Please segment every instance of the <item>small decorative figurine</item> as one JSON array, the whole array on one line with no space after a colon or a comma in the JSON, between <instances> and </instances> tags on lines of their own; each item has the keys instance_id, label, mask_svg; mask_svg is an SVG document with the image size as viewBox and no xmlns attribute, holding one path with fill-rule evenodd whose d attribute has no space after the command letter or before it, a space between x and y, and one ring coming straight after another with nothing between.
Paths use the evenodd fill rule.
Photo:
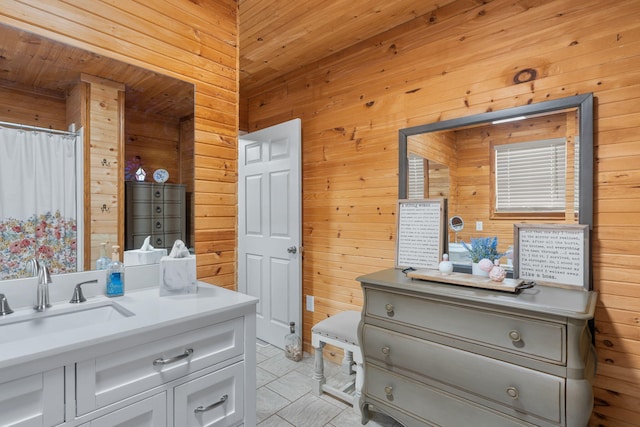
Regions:
<instances>
[{"instance_id":1,"label":"small decorative figurine","mask_svg":"<svg viewBox=\"0 0 640 427\"><path fill-rule=\"evenodd\" d=\"M501 282L503 281L506 276L506 272L501 266L500 268L499 260L496 259L494 262L494 266L493 267L489 273L489 277L492 281Z\"/></svg>"},{"instance_id":2,"label":"small decorative figurine","mask_svg":"<svg viewBox=\"0 0 640 427\"><path fill-rule=\"evenodd\" d=\"M443 259L444 260L439 263L439 269L440 273L445 274L451 274L453 271L453 265L449 260L448 254L443 254Z\"/></svg>"}]
</instances>

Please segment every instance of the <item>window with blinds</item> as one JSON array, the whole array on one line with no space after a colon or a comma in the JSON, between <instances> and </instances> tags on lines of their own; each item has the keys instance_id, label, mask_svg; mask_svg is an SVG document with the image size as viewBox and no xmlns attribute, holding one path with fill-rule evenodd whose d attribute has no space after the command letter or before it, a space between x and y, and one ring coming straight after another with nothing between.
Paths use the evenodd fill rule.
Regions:
<instances>
[{"instance_id":1,"label":"window with blinds","mask_svg":"<svg viewBox=\"0 0 640 427\"><path fill-rule=\"evenodd\" d=\"M408 199L423 199L425 192L424 188L425 186L425 173L424 160L423 158L412 153L408 154L408 172L407 176L408 182Z\"/></svg>"},{"instance_id":2,"label":"window with blinds","mask_svg":"<svg viewBox=\"0 0 640 427\"><path fill-rule=\"evenodd\" d=\"M566 139L562 138L542 140L494 146L495 170L495 212L500 213L523 212L561 212L565 211L566 167Z\"/></svg>"}]
</instances>

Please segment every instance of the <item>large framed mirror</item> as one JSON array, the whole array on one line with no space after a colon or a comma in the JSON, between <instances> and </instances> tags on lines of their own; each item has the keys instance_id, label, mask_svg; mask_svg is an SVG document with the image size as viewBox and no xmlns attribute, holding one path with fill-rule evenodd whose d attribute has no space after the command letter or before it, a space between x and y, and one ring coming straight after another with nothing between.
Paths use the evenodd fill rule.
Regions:
<instances>
[{"instance_id":1,"label":"large framed mirror","mask_svg":"<svg viewBox=\"0 0 640 427\"><path fill-rule=\"evenodd\" d=\"M110 245L120 245L121 250L134 248L126 247L125 228L125 181L135 180L129 168L142 166L146 173L145 183L156 185L153 171L164 170L167 184L185 186L184 204L185 244L193 246L194 128L194 84L185 81L5 25L0 25L0 115L1 127L44 133L63 133L71 128L83 129L81 143L82 151L76 164L78 224L84 224L83 234L69 239L69 246L78 245L77 257L83 257L76 270L94 269L101 250L100 242L106 242L110 251ZM20 253L29 243L30 238L16 232L20 227L6 228L7 220L14 224L23 220L11 214L11 218L0 218L0 230L10 230L0 236L1 268L12 262L15 274L3 270L0 279L24 277L22 266L28 255L22 257ZM39 257L66 251L58 229L55 246ZM42 222L34 232L42 234L58 225ZM41 211L27 215L42 217ZM55 169L60 164L50 164ZM16 258L8 261L9 255Z\"/></svg>"},{"instance_id":2,"label":"large framed mirror","mask_svg":"<svg viewBox=\"0 0 640 427\"><path fill-rule=\"evenodd\" d=\"M513 223L574 223L592 225L593 211L593 94L583 94L574 96L407 128L399 130L399 199L446 198L449 217L465 224L463 229L449 228L446 250L458 271L470 272L471 263L462 243L478 237L498 237L498 250L507 254L513 245ZM510 261L506 256L502 262L508 267Z\"/></svg>"}]
</instances>

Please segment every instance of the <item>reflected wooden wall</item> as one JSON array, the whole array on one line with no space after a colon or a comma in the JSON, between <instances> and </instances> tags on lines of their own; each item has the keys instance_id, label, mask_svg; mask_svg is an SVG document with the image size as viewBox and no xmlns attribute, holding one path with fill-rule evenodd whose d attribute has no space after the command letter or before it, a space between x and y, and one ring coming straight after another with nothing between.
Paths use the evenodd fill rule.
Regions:
<instances>
[{"instance_id":1,"label":"reflected wooden wall","mask_svg":"<svg viewBox=\"0 0 640 427\"><path fill-rule=\"evenodd\" d=\"M1 3L0 22L195 84L195 215L195 230L198 279L230 288L235 288L236 184L236 141L238 116L237 51L237 5L235 0L207 0L199 1L179 0L148 2L114 2L98 0L79 2L23 2L8 0Z\"/></svg>"},{"instance_id":2,"label":"reflected wooden wall","mask_svg":"<svg viewBox=\"0 0 640 427\"><path fill-rule=\"evenodd\" d=\"M596 96L593 258L594 283L599 295L596 317L598 370L595 386L596 404L591 425L635 427L640 419L640 283L640 112L640 1L554 0L481 2L460 0L341 52L245 94L248 110L244 129L252 131L297 117L302 118L303 146L303 295L315 295L315 312L304 311L303 340L309 350L311 325L342 310L361 308L362 296L357 276L394 265L397 185L397 149L398 129L436 121L590 92ZM527 67L538 71L535 81L514 84L514 75Z\"/></svg>"}]
</instances>

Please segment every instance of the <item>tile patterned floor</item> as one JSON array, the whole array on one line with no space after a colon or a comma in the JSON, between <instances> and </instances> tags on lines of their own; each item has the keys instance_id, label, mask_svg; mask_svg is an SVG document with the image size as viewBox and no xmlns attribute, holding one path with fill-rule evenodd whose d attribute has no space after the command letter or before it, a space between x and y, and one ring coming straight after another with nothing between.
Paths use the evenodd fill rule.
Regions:
<instances>
[{"instance_id":1,"label":"tile patterned floor","mask_svg":"<svg viewBox=\"0 0 640 427\"><path fill-rule=\"evenodd\" d=\"M316 396L312 392L313 357L305 352L302 362L295 362L285 358L283 350L267 344L259 342L256 346L257 352L257 421L259 427L355 427L361 425L360 417L351 406L329 395ZM328 383L337 384L348 379L341 372L339 365L325 361L325 374ZM401 424L382 414L372 412L372 419L368 422L367 427L402 427Z\"/></svg>"}]
</instances>

